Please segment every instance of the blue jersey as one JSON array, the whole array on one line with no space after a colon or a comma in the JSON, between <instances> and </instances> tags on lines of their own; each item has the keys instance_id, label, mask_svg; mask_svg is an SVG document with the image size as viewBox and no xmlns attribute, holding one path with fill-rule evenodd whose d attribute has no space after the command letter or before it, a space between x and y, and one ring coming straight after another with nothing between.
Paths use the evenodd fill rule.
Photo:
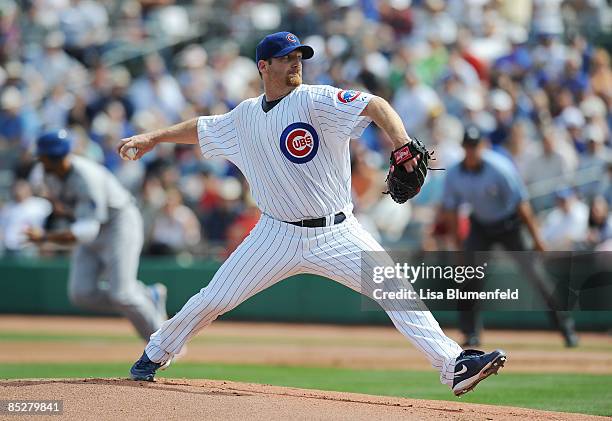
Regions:
<instances>
[{"instance_id":1,"label":"blue jersey","mask_svg":"<svg viewBox=\"0 0 612 421\"><path fill-rule=\"evenodd\" d=\"M526 188L515 168L509 160L496 152L487 150L483 152L482 163L481 167L475 171L468 171L461 162L448 169L446 176L442 205L445 210L455 210L462 204L466 203L472 206L472 215L481 223L492 223L500 221L516 212L519 203L527 199L527 193Z\"/></svg>"}]
</instances>

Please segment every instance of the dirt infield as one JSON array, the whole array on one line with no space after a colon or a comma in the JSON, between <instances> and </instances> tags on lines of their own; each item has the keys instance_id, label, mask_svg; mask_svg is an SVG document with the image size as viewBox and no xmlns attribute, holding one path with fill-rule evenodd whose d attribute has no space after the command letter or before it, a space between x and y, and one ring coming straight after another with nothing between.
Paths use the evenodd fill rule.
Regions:
<instances>
[{"instance_id":1,"label":"dirt infield","mask_svg":"<svg viewBox=\"0 0 612 421\"><path fill-rule=\"evenodd\" d=\"M63 380L35 379L0 381L0 399L51 399L55 396L62 396L65 411L62 417L46 417L50 419L90 420L111 419L161 419L185 421L191 419L329 419L494 420L565 420L606 419L579 414L538 411L531 409L442 401L421 400L321 391L222 381L162 379L153 384L116 379L67 379ZM189 343L189 351L183 362L270 364L296 366L432 370L425 358L392 327L361 327L256 323L217 322ZM0 363L131 362L142 352L143 345L126 320L117 318L97 318L12 316L2 315L0 319ZM539 372L612 374L612 337L604 334L581 334L581 348L566 350L559 336L553 332L521 332L487 331L482 345L488 349L499 347L506 349L512 356L504 372ZM446 330L452 338L461 338L457 331ZM15 416L3 417L0 413L0 419L15 420Z\"/></svg>"},{"instance_id":2,"label":"dirt infield","mask_svg":"<svg viewBox=\"0 0 612 421\"><path fill-rule=\"evenodd\" d=\"M0 381L0 394L3 399L40 399L45 396L63 396L64 414L60 417L36 417L36 419L97 421L101 419L132 420L153 420L157 419L182 421L200 419L244 420L249 419L320 420L356 420L360 419L377 420L515 420L584 420L609 418L509 407L385 397L349 393L329 392L243 383L219 381L183 380L163 380L155 383L135 382L119 379L71 379L67 380L32 380Z\"/></svg>"},{"instance_id":3,"label":"dirt infield","mask_svg":"<svg viewBox=\"0 0 612 421\"><path fill-rule=\"evenodd\" d=\"M189 343L189 351L183 361L189 362L236 363L341 367L379 369L404 369L431 370L427 360L400 334L393 327L368 327L221 322L213 324ZM0 363L51 362L87 362L91 361L118 362L131 361L141 353L143 345L136 339L133 329L126 320L115 318L100 318L0 316L0 333L28 334L34 337L39 334L83 335L78 342L65 340L51 341L24 338L17 341L5 341L0 348ZM569 350L563 347L561 337L554 332L542 331L515 332L509 331L485 331L483 349L502 348L511 353L513 363L505 369L514 372L542 372L612 374L612 337L605 334L582 333L580 347ZM449 329L445 332L459 341L459 332Z\"/></svg>"}]
</instances>

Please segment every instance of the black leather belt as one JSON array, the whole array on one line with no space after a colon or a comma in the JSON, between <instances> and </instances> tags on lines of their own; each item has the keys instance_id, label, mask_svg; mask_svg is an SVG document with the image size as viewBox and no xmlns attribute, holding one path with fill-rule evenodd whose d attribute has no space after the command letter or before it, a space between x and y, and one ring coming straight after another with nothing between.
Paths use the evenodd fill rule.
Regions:
<instances>
[{"instance_id":1,"label":"black leather belt","mask_svg":"<svg viewBox=\"0 0 612 421\"><path fill-rule=\"evenodd\" d=\"M327 226L326 220L325 216L321 218L310 219L293 222L283 221L296 226L314 228L315 227L323 227ZM334 218L333 225L340 224L346 219L346 215L342 212L340 212L336 214L335 213Z\"/></svg>"}]
</instances>

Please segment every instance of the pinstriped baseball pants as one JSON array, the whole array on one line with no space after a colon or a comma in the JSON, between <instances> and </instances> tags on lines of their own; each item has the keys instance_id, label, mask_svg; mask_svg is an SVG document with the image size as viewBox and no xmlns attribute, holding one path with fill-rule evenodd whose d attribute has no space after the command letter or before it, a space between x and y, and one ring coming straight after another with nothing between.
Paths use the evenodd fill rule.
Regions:
<instances>
[{"instance_id":1,"label":"pinstriped baseball pants","mask_svg":"<svg viewBox=\"0 0 612 421\"><path fill-rule=\"evenodd\" d=\"M165 322L158 331L153 334L145 350L151 361L165 362L178 352L189 339L211 323L220 315L229 311L257 293L290 276L302 273L317 274L334 280L356 291L361 292L362 275L362 252L383 251L382 247L363 229L352 214L343 223L329 227L315 228L304 228L285 223L263 215L251 233L224 263L207 286L191 298L173 318ZM455 359L462 350L458 344L444 334L430 311L409 311L399 310L386 311L397 329L413 343L439 372L441 383L452 385Z\"/></svg>"}]
</instances>

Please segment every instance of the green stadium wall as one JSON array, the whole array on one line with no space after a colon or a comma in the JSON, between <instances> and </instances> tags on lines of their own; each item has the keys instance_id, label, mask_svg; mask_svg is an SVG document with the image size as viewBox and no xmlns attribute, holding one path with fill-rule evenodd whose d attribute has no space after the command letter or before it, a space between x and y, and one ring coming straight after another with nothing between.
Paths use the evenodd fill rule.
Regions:
<instances>
[{"instance_id":1,"label":"green stadium wall","mask_svg":"<svg viewBox=\"0 0 612 421\"><path fill-rule=\"evenodd\" d=\"M260 293L221 317L226 320L272 321L306 323L373 324L391 324L384 311L363 311L361 296L345 287L325 278L309 275L298 275L283 281ZM68 261L64 259L51 259L29 260L0 258L0 285L3 291L0 295L0 313L9 314L88 315L92 314L70 305L67 295ZM167 307L170 315L176 313L186 301L208 283L221 263L213 261L198 261L182 264L173 259L142 259L138 277L148 284L159 282L166 284L169 290ZM540 329L551 327L545 311L496 311L484 313L486 327L517 329ZM612 311L580 311L574 313L578 329L600 331L612 328ZM433 311L442 326L456 326L457 313L453 311Z\"/></svg>"}]
</instances>

